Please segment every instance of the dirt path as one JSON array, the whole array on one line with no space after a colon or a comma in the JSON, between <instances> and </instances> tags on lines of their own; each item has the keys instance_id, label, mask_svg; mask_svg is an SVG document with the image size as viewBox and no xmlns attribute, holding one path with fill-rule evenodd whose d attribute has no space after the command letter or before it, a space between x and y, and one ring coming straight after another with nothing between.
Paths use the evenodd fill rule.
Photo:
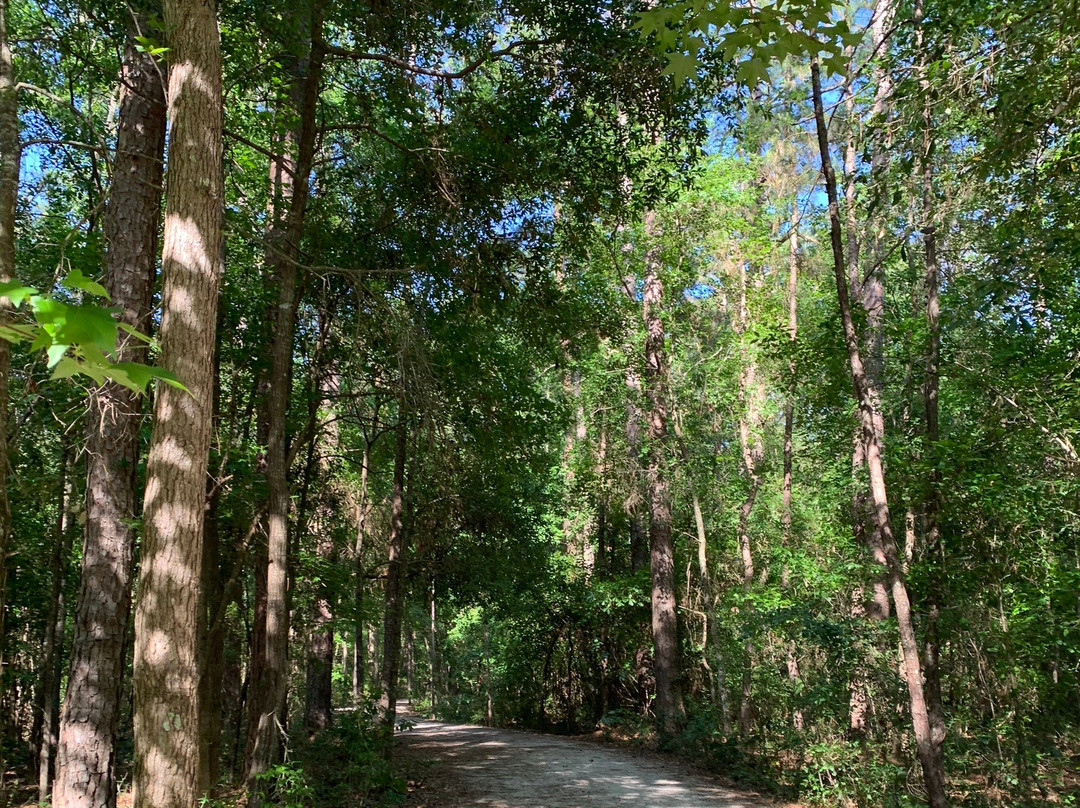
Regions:
<instances>
[{"instance_id":1,"label":"dirt path","mask_svg":"<svg viewBox=\"0 0 1080 808\"><path fill-rule=\"evenodd\" d=\"M467 808L474 805L489 808L753 808L764 808L766 803L753 796L736 793L702 777L687 773L677 761L611 748L584 741L517 731L451 724L413 718L417 725L399 736L403 754L415 766L428 767L409 803L420 808Z\"/></svg>"}]
</instances>

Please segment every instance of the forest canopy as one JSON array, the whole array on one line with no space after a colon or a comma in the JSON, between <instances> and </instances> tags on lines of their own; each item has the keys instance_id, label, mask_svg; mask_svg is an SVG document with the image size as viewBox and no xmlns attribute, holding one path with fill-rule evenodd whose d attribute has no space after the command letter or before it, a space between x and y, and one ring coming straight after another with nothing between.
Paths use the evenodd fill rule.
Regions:
<instances>
[{"instance_id":1,"label":"forest canopy","mask_svg":"<svg viewBox=\"0 0 1080 808\"><path fill-rule=\"evenodd\" d=\"M598 737L684 757L733 781L806 806L1066 806L1080 799L1080 235L1080 14L1065 0L883 0L845 5L828 0L507 0L384 2L0 0L0 805L112 808L129 790L135 807L400 805L417 774L394 756L399 701L434 719Z\"/></svg>"}]
</instances>

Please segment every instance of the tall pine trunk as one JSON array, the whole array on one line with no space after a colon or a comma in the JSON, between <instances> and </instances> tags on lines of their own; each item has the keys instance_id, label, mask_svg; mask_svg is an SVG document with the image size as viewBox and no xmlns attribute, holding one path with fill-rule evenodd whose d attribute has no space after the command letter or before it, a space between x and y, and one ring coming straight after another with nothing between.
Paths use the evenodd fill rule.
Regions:
<instances>
[{"instance_id":1,"label":"tall pine trunk","mask_svg":"<svg viewBox=\"0 0 1080 808\"><path fill-rule=\"evenodd\" d=\"M136 808L192 808L200 798L199 665L200 586L207 468L212 426L216 316L222 265L222 85L220 43L215 4L207 0L165 0L164 20L169 36L169 144L163 255L163 278L160 362L187 387L161 386L157 392L147 470L134 653L134 795Z\"/></svg>"},{"instance_id":2,"label":"tall pine trunk","mask_svg":"<svg viewBox=\"0 0 1080 808\"><path fill-rule=\"evenodd\" d=\"M395 450L387 572L385 586L385 601L382 661L379 678L380 695L378 705L378 721L385 738L384 754L389 758L392 748L390 741L396 717L396 703L401 644L401 633L405 602L405 564L408 547L408 539L404 523L405 471L408 437L404 398L399 403Z\"/></svg>"},{"instance_id":3,"label":"tall pine trunk","mask_svg":"<svg viewBox=\"0 0 1080 808\"><path fill-rule=\"evenodd\" d=\"M86 516L79 595L76 605L69 677L60 731L53 804L59 808L105 808L116 804L114 770L131 601L132 560L137 512L137 473L142 402L138 394L110 381L92 390L88 400ZM119 321L146 332L153 298L162 188L166 114L162 67L134 39L145 32L145 17L133 23L126 40L122 70L114 178L103 222L106 249L103 276L112 304L119 309ZM120 331L116 352L117 361L146 361L146 344Z\"/></svg>"},{"instance_id":4,"label":"tall pine trunk","mask_svg":"<svg viewBox=\"0 0 1080 808\"><path fill-rule=\"evenodd\" d=\"M939 413L940 321L939 287L941 274L938 253L933 165L935 150L932 109L932 94L927 65L929 57L925 50L923 23L923 0L916 0L914 10L917 45L921 58L918 68L919 85L922 96L922 152L920 156L922 179L922 232L924 247L926 302L926 316L928 339L923 390L926 448L930 461L924 506L927 560L929 567L926 624L924 642L924 669L931 736L931 750L935 765L944 770L944 742L946 729L941 688L939 649L939 622L942 605L941 568L944 560L940 523L941 499L941 476L937 460L937 445L940 438Z\"/></svg>"},{"instance_id":5,"label":"tall pine trunk","mask_svg":"<svg viewBox=\"0 0 1080 808\"><path fill-rule=\"evenodd\" d=\"M43 674L40 690L40 729L38 751L38 799L42 804L49 799L55 768L55 757L58 741L62 651L64 642L65 614L64 580L69 553L70 503L71 485L69 465L71 461L69 448L65 440L62 446L57 520L50 564L51 587L48 611L46 617L46 632L43 653Z\"/></svg>"},{"instance_id":6,"label":"tall pine trunk","mask_svg":"<svg viewBox=\"0 0 1080 808\"><path fill-rule=\"evenodd\" d=\"M0 282L13 281L15 274L15 217L21 157L17 95L14 77L12 55L7 35L8 0L0 0ZM11 517L8 492L9 442L11 436L9 390L10 346L6 340L0 338L0 693L4 692L2 673L6 664L5 619L7 607L7 563L11 531ZM0 749L0 803L6 799L6 786L4 780L7 760ZM11 306L8 299L0 296L0 325L7 325ZM2 740L4 719L0 716L0 740Z\"/></svg>"},{"instance_id":7,"label":"tall pine trunk","mask_svg":"<svg viewBox=\"0 0 1080 808\"><path fill-rule=\"evenodd\" d=\"M352 703L354 707L358 706L363 695L364 681L364 655L365 647L363 608L366 586L364 558L364 548L369 508L369 481L372 441L365 436L365 440L361 464L360 499L357 508L357 523L356 542L354 548L354 608L355 612L354 625L352 672Z\"/></svg>"},{"instance_id":8,"label":"tall pine trunk","mask_svg":"<svg viewBox=\"0 0 1080 808\"><path fill-rule=\"evenodd\" d=\"M267 398L267 483L268 489L265 634L264 659L252 664L256 673L249 712L249 744L246 767L250 806L262 805L263 790L257 778L274 764L280 745L280 726L285 723L281 711L287 689L289 620L288 603L288 526L290 495L287 473L286 419L289 405L298 283L297 258L305 220L316 137L316 116L323 61L321 4L312 9L308 58L296 66L296 75L287 105L288 117L297 121L282 163L283 208L287 213L268 233L264 264L277 282L277 306L273 320L269 390Z\"/></svg>"},{"instance_id":9,"label":"tall pine trunk","mask_svg":"<svg viewBox=\"0 0 1080 808\"><path fill-rule=\"evenodd\" d=\"M738 428L743 467L748 487L745 497L740 505L738 526L740 551L743 570L744 609L750 614L753 608L752 594L755 571L754 558L750 532L750 520L760 487L759 467L763 458L763 448L759 428L759 395L756 360L747 350L745 336L748 320L746 261L738 260L739 284L739 301L737 327L743 347L742 368L739 380L740 414ZM752 636L748 632L744 645L739 722L739 731L745 739L751 732L754 713L752 695L752 676L754 649Z\"/></svg>"},{"instance_id":10,"label":"tall pine trunk","mask_svg":"<svg viewBox=\"0 0 1080 808\"><path fill-rule=\"evenodd\" d=\"M789 237L787 296L789 349L790 353L787 366L787 388L784 407L782 502L781 520L782 524L782 540L786 548L791 548L793 539L793 440L795 400L797 389L796 343L798 336L797 295L799 264L799 251L798 230L800 221L797 199L793 206ZM800 680L800 670L795 640L788 641L786 653L786 668L789 681L794 684ZM792 711L792 725L797 730L801 730L805 724L802 710L796 707ZM786 562L781 577L781 585L786 591L790 585L790 571Z\"/></svg>"},{"instance_id":11,"label":"tall pine trunk","mask_svg":"<svg viewBox=\"0 0 1080 808\"><path fill-rule=\"evenodd\" d=\"M822 95L819 63L816 55L811 58L813 101L819 150L827 195L835 280L843 333L866 451L866 460L870 479L874 528L880 532L888 583L895 609L903 654L903 664L917 749L931 808L945 808L948 803L945 791L945 776L943 762L935 758L922 676L923 672L908 589L899 557L890 515L881 444L875 433L875 404L869 389L849 300L836 181L831 159Z\"/></svg>"},{"instance_id":12,"label":"tall pine trunk","mask_svg":"<svg viewBox=\"0 0 1080 808\"><path fill-rule=\"evenodd\" d=\"M663 285L660 276L659 246L655 242L661 235L655 212L646 213L646 236L652 243L646 257L643 301L646 330L645 351L648 438L646 471L649 523L652 623L656 693L654 709L658 728L663 740L670 741L680 730L685 718L680 667L674 575L674 547L671 524L671 500L664 467L664 454L667 438L669 378L665 349L665 333L660 311L663 299Z\"/></svg>"}]
</instances>

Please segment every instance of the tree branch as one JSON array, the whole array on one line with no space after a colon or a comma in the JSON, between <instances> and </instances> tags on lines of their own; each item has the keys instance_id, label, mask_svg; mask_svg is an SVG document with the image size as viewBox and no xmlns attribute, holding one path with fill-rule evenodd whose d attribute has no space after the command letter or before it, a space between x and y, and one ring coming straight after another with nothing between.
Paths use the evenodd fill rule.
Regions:
<instances>
[{"instance_id":1,"label":"tree branch","mask_svg":"<svg viewBox=\"0 0 1080 808\"><path fill-rule=\"evenodd\" d=\"M414 74L450 80L465 78L488 62L510 54L520 48L550 44L553 39L537 39L535 40L517 40L502 48L490 51L487 55L470 63L456 71L446 71L423 67L399 58L384 54L351 50L328 44L325 46L327 54L350 59L381 62Z\"/></svg>"}]
</instances>

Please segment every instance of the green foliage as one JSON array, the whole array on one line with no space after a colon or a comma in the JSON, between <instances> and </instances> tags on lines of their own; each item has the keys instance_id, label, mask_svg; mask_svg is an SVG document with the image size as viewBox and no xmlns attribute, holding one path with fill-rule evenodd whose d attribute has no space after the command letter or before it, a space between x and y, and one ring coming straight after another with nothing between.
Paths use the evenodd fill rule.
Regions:
<instances>
[{"instance_id":1,"label":"green foliage","mask_svg":"<svg viewBox=\"0 0 1080 808\"><path fill-rule=\"evenodd\" d=\"M32 323L16 323L0 326L0 337L12 343L28 343L29 351L44 351L54 380L83 375L101 385L108 379L139 393L144 392L153 380L158 379L181 389L186 389L172 373L162 368L137 363L112 361L107 354L113 353L121 328L130 338L150 343L150 339L133 328L115 321L112 311L95 303L81 302L69 303L56 296L41 294L17 281L0 283L0 298L6 298L14 308L24 306L33 319ZM108 299L105 289L98 283L86 277L78 268L73 268L61 283L65 288Z\"/></svg>"},{"instance_id":2,"label":"green foliage","mask_svg":"<svg viewBox=\"0 0 1080 808\"><path fill-rule=\"evenodd\" d=\"M752 89L769 82L769 64L790 59L801 60L823 52L822 65L839 76L849 71L844 49L859 45L864 33L852 29L845 18L836 14L835 0L791 0L758 4L741 4L708 0L681 0L662 4L639 15L639 28L666 57L666 71L680 84L697 75L706 55L715 50L725 62L738 62L736 80Z\"/></svg>"}]
</instances>

